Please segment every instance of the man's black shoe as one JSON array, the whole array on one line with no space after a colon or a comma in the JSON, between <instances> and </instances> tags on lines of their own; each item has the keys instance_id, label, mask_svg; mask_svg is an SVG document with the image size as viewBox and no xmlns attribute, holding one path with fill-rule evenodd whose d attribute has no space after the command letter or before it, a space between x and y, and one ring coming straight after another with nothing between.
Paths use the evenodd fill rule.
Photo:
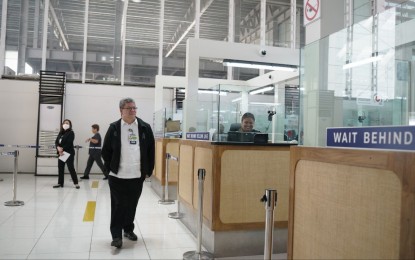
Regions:
<instances>
[{"instance_id":1,"label":"man's black shoe","mask_svg":"<svg viewBox=\"0 0 415 260\"><path fill-rule=\"evenodd\" d=\"M122 239L120 238L114 238L112 242L111 241L111 246L113 246L117 248L121 248L122 246Z\"/></svg>"},{"instance_id":2,"label":"man's black shoe","mask_svg":"<svg viewBox=\"0 0 415 260\"><path fill-rule=\"evenodd\" d=\"M106 176L102 179L105 180L109 179L108 178L108 176Z\"/></svg>"},{"instance_id":3,"label":"man's black shoe","mask_svg":"<svg viewBox=\"0 0 415 260\"><path fill-rule=\"evenodd\" d=\"M125 237L132 241L137 241L137 235L132 231L128 231L130 232L124 232L124 237Z\"/></svg>"},{"instance_id":4,"label":"man's black shoe","mask_svg":"<svg viewBox=\"0 0 415 260\"><path fill-rule=\"evenodd\" d=\"M87 176L84 176L80 177L80 179L89 179L89 177Z\"/></svg>"}]
</instances>

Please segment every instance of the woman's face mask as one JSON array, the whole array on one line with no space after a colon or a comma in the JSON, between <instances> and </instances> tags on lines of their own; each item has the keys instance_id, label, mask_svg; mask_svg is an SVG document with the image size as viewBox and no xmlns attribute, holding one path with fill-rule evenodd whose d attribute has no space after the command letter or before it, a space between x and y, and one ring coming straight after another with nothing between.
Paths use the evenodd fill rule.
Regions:
<instances>
[{"instance_id":1,"label":"woman's face mask","mask_svg":"<svg viewBox=\"0 0 415 260\"><path fill-rule=\"evenodd\" d=\"M63 129L66 130L70 128L70 125L65 123L65 124L62 125Z\"/></svg>"}]
</instances>

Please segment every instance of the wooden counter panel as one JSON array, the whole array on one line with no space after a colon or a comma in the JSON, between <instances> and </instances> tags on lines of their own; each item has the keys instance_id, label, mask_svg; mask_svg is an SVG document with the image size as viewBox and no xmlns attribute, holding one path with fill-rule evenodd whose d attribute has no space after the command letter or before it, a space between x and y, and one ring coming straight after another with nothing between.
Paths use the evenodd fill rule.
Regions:
<instances>
[{"instance_id":1,"label":"wooden counter panel","mask_svg":"<svg viewBox=\"0 0 415 260\"><path fill-rule=\"evenodd\" d=\"M415 259L415 153L405 152L299 147L294 147L291 151L288 259Z\"/></svg>"},{"instance_id":2,"label":"wooden counter panel","mask_svg":"<svg viewBox=\"0 0 415 260\"><path fill-rule=\"evenodd\" d=\"M264 204L260 202L261 197L265 194L265 189L276 189L278 194L278 200L275 212L275 221L288 221L289 167L290 153L287 149L282 151L244 150L225 150L222 155L221 159L221 163L219 215L220 221L224 224L237 223L242 223L246 224L253 223L259 223L263 224L265 220L265 211Z\"/></svg>"},{"instance_id":3,"label":"wooden counter panel","mask_svg":"<svg viewBox=\"0 0 415 260\"><path fill-rule=\"evenodd\" d=\"M162 183L164 171L165 150L163 139L157 139L156 141L156 145L155 150L156 148L155 160L155 164L154 175L164 186L164 183Z\"/></svg>"},{"instance_id":4,"label":"wooden counter panel","mask_svg":"<svg viewBox=\"0 0 415 260\"><path fill-rule=\"evenodd\" d=\"M293 254L293 259L341 259L399 259L399 236L401 188L400 181L393 172L384 170L301 160L297 163L295 183L295 204ZM366 244L362 241L371 241Z\"/></svg>"},{"instance_id":5,"label":"wooden counter panel","mask_svg":"<svg viewBox=\"0 0 415 260\"><path fill-rule=\"evenodd\" d=\"M179 195L182 200L190 205L193 205L193 186L194 180L193 163L194 157L193 150L194 148L190 145L186 145L180 144L180 159L179 168L180 176L178 188L179 190Z\"/></svg>"},{"instance_id":6,"label":"wooden counter panel","mask_svg":"<svg viewBox=\"0 0 415 260\"><path fill-rule=\"evenodd\" d=\"M178 161L173 160L169 160L169 183L177 183L178 179L179 163ZM179 142L168 142L166 146L166 153L168 153L173 156L179 158Z\"/></svg>"},{"instance_id":7,"label":"wooden counter panel","mask_svg":"<svg viewBox=\"0 0 415 260\"><path fill-rule=\"evenodd\" d=\"M212 161L213 157L212 150L208 148L195 147L194 158L194 184L193 205L195 209L199 209L198 202L198 198L199 194L198 189L198 179L197 177L198 169L206 169L206 174L204 182L203 205L203 216L209 220L212 220L212 203L213 193L212 195L213 180Z\"/></svg>"}]
</instances>

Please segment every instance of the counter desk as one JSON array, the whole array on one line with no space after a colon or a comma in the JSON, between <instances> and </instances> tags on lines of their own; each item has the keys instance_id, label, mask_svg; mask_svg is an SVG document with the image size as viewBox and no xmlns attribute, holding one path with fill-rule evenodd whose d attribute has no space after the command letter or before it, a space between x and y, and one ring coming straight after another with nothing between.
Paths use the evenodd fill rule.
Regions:
<instances>
[{"instance_id":1,"label":"counter desk","mask_svg":"<svg viewBox=\"0 0 415 260\"><path fill-rule=\"evenodd\" d=\"M288 259L415 259L415 152L408 152L353 149L297 147L292 147L291 152L289 237Z\"/></svg>"},{"instance_id":2,"label":"counter desk","mask_svg":"<svg viewBox=\"0 0 415 260\"><path fill-rule=\"evenodd\" d=\"M265 220L265 206L260 200L265 193L265 189L276 189L278 194L278 202L275 210L274 253L287 252L287 239L289 188L290 144L269 144L261 145L245 143L212 142L189 140L179 140L179 177L178 181L179 207L184 216L181 220L196 236L196 223L198 208L198 180L197 175L198 169L206 169L206 174L204 183L203 210L203 246L217 257L259 255L264 254Z\"/></svg>"},{"instance_id":3,"label":"counter desk","mask_svg":"<svg viewBox=\"0 0 415 260\"><path fill-rule=\"evenodd\" d=\"M180 139L170 138L157 138L155 142L155 166L153 176L151 180L151 185L154 191L163 199L164 186L166 183L165 175L166 169L166 152L175 157L179 157L179 145ZM177 199L177 192L178 170L178 165L179 165L177 161L169 160L168 194L168 199Z\"/></svg>"}]
</instances>

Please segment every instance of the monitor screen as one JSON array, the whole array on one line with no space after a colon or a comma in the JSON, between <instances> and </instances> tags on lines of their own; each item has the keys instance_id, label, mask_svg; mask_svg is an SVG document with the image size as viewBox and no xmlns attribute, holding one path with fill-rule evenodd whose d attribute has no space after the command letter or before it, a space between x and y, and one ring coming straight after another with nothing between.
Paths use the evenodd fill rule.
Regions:
<instances>
[{"instance_id":1,"label":"monitor screen","mask_svg":"<svg viewBox=\"0 0 415 260\"><path fill-rule=\"evenodd\" d=\"M257 133L253 132L228 132L228 136L227 141L236 142L254 142L254 135Z\"/></svg>"}]
</instances>

